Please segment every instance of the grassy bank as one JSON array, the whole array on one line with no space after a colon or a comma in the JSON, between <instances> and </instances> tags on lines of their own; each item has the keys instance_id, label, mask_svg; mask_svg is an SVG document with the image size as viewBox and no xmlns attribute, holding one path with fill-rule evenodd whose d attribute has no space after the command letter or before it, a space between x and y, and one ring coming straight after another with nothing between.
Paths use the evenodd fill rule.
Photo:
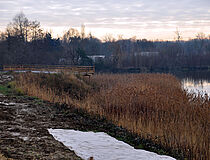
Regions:
<instances>
[{"instance_id":1,"label":"grassy bank","mask_svg":"<svg viewBox=\"0 0 210 160\"><path fill-rule=\"evenodd\" d=\"M117 125L125 128L145 139L150 140L162 146L170 151L170 149L184 155L189 159L209 159L209 124L210 102L208 97L203 97L199 95L190 94L183 90L179 81L174 76L163 74L146 74L110 75L106 74L100 75L96 75L89 80L81 79L71 75L57 75L37 74L25 73L18 75L16 83L17 87L29 95L38 97L55 103L56 102L70 104L84 109L90 113L98 114L112 121Z\"/></svg>"}]
</instances>

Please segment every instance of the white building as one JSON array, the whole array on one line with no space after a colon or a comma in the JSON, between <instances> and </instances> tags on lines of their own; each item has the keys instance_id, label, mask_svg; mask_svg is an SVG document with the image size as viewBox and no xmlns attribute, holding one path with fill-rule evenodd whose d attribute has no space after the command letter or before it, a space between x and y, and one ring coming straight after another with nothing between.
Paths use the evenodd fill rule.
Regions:
<instances>
[{"instance_id":1,"label":"white building","mask_svg":"<svg viewBox=\"0 0 210 160\"><path fill-rule=\"evenodd\" d=\"M105 55L91 55L93 56L89 56L87 57L93 60L93 62L96 62L103 61L105 57Z\"/></svg>"},{"instance_id":2,"label":"white building","mask_svg":"<svg viewBox=\"0 0 210 160\"><path fill-rule=\"evenodd\" d=\"M151 56L158 55L160 53L158 52L136 52L135 51L134 56Z\"/></svg>"}]
</instances>

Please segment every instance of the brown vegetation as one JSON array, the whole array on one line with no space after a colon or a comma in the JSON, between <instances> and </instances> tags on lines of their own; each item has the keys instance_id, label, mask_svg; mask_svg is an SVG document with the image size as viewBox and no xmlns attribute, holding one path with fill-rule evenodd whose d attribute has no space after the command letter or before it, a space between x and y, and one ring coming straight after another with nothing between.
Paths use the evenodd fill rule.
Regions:
<instances>
[{"instance_id":1,"label":"brown vegetation","mask_svg":"<svg viewBox=\"0 0 210 160\"><path fill-rule=\"evenodd\" d=\"M0 159L3 160L13 160L11 158L7 158L3 155L0 153Z\"/></svg>"},{"instance_id":2,"label":"brown vegetation","mask_svg":"<svg viewBox=\"0 0 210 160\"><path fill-rule=\"evenodd\" d=\"M30 95L54 102L73 104L78 107L81 107L91 113L101 115L114 122L114 123L140 135L142 138L149 139L156 143L168 148L175 150L180 153L184 154L189 159L209 159L209 129L210 101L208 96L195 95L183 90L180 83L174 76L165 74L135 74L111 75L105 74L92 76L91 82L83 79L79 79L74 76L60 75L35 74L27 73L19 75L16 83L23 91ZM98 85L93 87L93 83Z\"/></svg>"}]
</instances>

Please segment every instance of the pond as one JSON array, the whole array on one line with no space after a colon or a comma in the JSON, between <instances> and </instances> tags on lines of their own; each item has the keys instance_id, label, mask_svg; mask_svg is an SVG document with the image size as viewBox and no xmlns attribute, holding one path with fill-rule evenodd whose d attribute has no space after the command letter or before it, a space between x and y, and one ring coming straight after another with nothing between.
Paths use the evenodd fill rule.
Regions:
<instances>
[{"instance_id":1,"label":"pond","mask_svg":"<svg viewBox=\"0 0 210 160\"><path fill-rule=\"evenodd\" d=\"M178 77L181 81L184 88L188 90L190 92L195 92L197 94L199 93L203 95L208 94L209 97L210 95L210 71L195 71L193 72L184 72L174 73L174 75Z\"/></svg>"}]
</instances>

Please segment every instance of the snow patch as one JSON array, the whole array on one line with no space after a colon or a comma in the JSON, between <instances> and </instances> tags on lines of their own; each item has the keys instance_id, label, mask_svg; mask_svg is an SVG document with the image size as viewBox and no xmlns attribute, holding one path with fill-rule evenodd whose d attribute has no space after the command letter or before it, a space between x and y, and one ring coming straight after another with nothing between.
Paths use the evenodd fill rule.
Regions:
<instances>
[{"instance_id":1,"label":"snow patch","mask_svg":"<svg viewBox=\"0 0 210 160\"><path fill-rule=\"evenodd\" d=\"M15 106L17 104L15 103L11 103L13 102L9 103L5 102L0 102L0 105L11 106Z\"/></svg>"},{"instance_id":2,"label":"snow patch","mask_svg":"<svg viewBox=\"0 0 210 160\"><path fill-rule=\"evenodd\" d=\"M28 141L29 139L29 137L18 137L25 141Z\"/></svg>"},{"instance_id":3,"label":"snow patch","mask_svg":"<svg viewBox=\"0 0 210 160\"><path fill-rule=\"evenodd\" d=\"M106 159L113 160L146 160L175 160L174 158L167 156L159 155L155 153L139 149L135 149L131 146L108 135L108 134L101 132L96 133L92 132L84 132L72 130L62 129L48 129L49 133L52 134L55 139L61 142L70 149L74 151L77 155L86 160L91 157L92 157L96 160Z\"/></svg>"},{"instance_id":4,"label":"snow patch","mask_svg":"<svg viewBox=\"0 0 210 160\"><path fill-rule=\"evenodd\" d=\"M20 136L20 133L16 132L11 132L11 135L14 136Z\"/></svg>"}]
</instances>

